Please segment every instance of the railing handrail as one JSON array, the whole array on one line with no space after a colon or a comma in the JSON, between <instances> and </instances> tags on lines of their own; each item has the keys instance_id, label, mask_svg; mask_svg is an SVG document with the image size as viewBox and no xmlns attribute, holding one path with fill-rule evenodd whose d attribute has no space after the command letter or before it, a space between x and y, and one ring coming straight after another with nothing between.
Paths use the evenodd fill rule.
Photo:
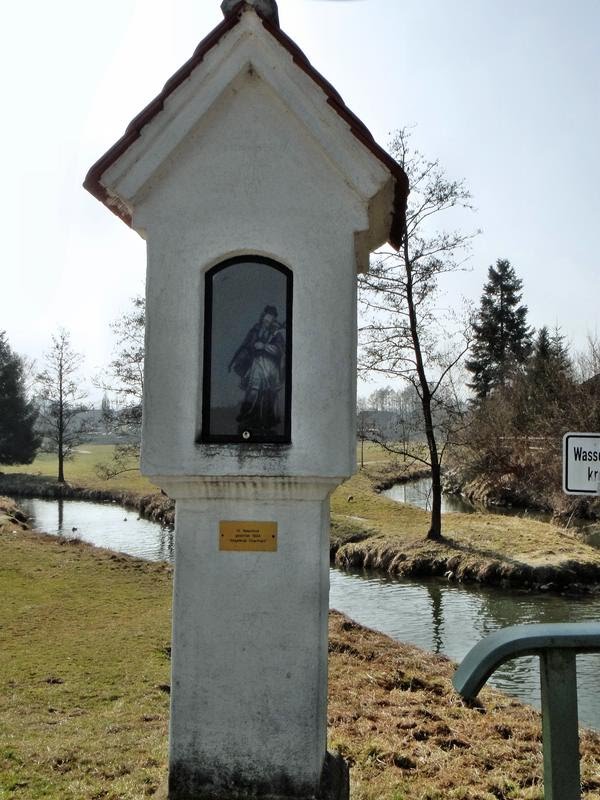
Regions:
<instances>
[{"instance_id":1,"label":"railing handrail","mask_svg":"<svg viewBox=\"0 0 600 800\"><path fill-rule=\"evenodd\" d=\"M576 657L577 653L600 652L600 623L556 623L509 626L486 637L471 649L455 673L453 683L457 691L466 699L473 699L496 669L507 660L528 655L538 655L540 659L544 772L544 796L546 800L581 800L580 778L576 672Z\"/></svg>"},{"instance_id":2,"label":"railing handrail","mask_svg":"<svg viewBox=\"0 0 600 800\"><path fill-rule=\"evenodd\" d=\"M461 696L470 699L475 697L496 669L502 664L511 659L528 655L540 655L547 650L573 650L578 653L600 651L600 623L547 623L545 624L527 624L510 626L490 634L473 647L462 661L453 679L454 686Z\"/></svg>"}]
</instances>

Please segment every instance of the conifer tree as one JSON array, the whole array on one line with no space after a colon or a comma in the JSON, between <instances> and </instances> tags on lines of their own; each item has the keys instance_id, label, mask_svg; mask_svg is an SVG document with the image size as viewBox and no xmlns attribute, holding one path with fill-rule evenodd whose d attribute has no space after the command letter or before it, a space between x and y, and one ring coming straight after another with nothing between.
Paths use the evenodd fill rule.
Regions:
<instances>
[{"instance_id":1,"label":"conifer tree","mask_svg":"<svg viewBox=\"0 0 600 800\"><path fill-rule=\"evenodd\" d=\"M34 429L37 413L34 404L27 399L24 378L23 362L19 356L13 353L7 341L5 332L0 332L0 464L27 464L33 461L40 443L39 438Z\"/></svg>"},{"instance_id":2,"label":"conifer tree","mask_svg":"<svg viewBox=\"0 0 600 800\"><path fill-rule=\"evenodd\" d=\"M535 433L544 434L559 426L570 405L573 386L573 371L566 344L558 327L551 335L547 326L542 326L536 335L531 354L526 365L524 374L518 385L511 387L512 401L515 411L515 420L520 419L522 432L530 434Z\"/></svg>"},{"instance_id":3,"label":"conifer tree","mask_svg":"<svg viewBox=\"0 0 600 800\"><path fill-rule=\"evenodd\" d=\"M527 306L521 304L522 292L522 283L508 260L498 259L495 266L489 266L487 282L484 286L480 308L473 326L473 344L471 350L471 359L466 361L466 366L473 376L473 381L469 385L474 391L477 398L482 399L489 395L496 387L505 385L514 371L526 362L531 351L532 332L527 323Z\"/></svg>"},{"instance_id":4,"label":"conifer tree","mask_svg":"<svg viewBox=\"0 0 600 800\"><path fill-rule=\"evenodd\" d=\"M565 337L561 332L560 327L556 325L550 338L551 356L557 369L558 369L568 377L573 379L573 366L569 352L569 346L565 341Z\"/></svg>"},{"instance_id":5,"label":"conifer tree","mask_svg":"<svg viewBox=\"0 0 600 800\"><path fill-rule=\"evenodd\" d=\"M568 348L565 344L563 335L557 327L551 336L547 326L543 326L537 333L533 346L531 356L527 365L526 375L532 389L538 391L540 395L555 395L562 384L571 378L572 368L568 353Z\"/></svg>"}]
</instances>

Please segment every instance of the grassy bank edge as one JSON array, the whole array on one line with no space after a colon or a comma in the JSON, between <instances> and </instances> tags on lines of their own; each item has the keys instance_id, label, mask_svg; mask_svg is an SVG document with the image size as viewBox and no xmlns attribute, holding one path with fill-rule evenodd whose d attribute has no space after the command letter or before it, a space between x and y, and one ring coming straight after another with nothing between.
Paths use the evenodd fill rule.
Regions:
<instances>
[{"instance_id":1,"label":"grassy bank edge","mask_svg":"<svg viewBox=\"0 0 600 800\"><path fill-rule=\"evenodd\" d=\"M455 513L443 515L443 539L436 543L426 539L429 517L425 510L395 502L377 493L381 483L381 473L367 468L356 474L333 494L331 505L332 514L331 557L334 564L343 569L371 570L404 577L441 577L447 580L491 586L503 589L567 593L575 595L600 592L600 551L586 544L571 532L548 523L530 519L482 513L465 514Z\"/></svg>"},{"instance_id":2,"label":"grassy bank edge","mask_svg":"<svg viewBox=\"0 0 600 800\"><path fill-rule=\"evenodd\" d=\"M84 544L26 532L10 508L0 519L2 605L0 615L5 644L0 654L0 686L6 689L0 702L0 728L10 733L0 746L0 796L18 800L132 800L155 795L165 776L168 706L171 570L164 565L145 562ZM351 766L352 800L542 800L540 717L531 709L493 690L485 690L476 704L464 704L450 686L454 665L449 660L393 641L334 612L330 614L329 663L329 748L340 750ZM584 730L581 741L583 799L600 799L600 735Z\"/></svg>"},{"instance_id":3,"label":"grassy bank edge","mask_svg":"<svg viewBox=\"0 0 600 800\"><path fill-rule=\"evenodd\" d=\"M332 563L343 569L364 569L405 577L439 577L448 580L492 586L502 589L566 593L576 595L600 591L600 551L585 544L571 533L553 525L525 518L513 518L490 514L444 514L444 540L435 544L425 539L429 518L425 510L393 502L381 494L382 488L427 474L418 461L392 460L389 454L370 443L365 467L338 488L331 497L332 525L330 551ZM94 477L93 460L110 457L110 449L91 445L69 465L72 482L62 486L51 476L52 464L46 456L30 468L42 467L41 474L27 474L24 467L11 469L0 477L0 493L27 497L59 497L121 503L146 517L168 526L174 523L174 503L155 489L137 473L115 478L109 484Z\"/></svg>"}]
</instances>

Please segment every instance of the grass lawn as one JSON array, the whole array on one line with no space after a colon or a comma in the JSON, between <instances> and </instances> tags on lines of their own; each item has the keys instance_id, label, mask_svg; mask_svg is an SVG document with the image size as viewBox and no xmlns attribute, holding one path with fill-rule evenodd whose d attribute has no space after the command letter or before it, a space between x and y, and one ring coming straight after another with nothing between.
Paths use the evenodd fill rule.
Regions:
<instances>
[{"instance_id":1,"label":"grass lawn","mask_svg":"<svg viewBox=\"0 0 600 800\"><path fill-rule=\"evenodd\" d=\"M423 464L391 455L377 444L369 442L364 445L365 467L338 488L332 495L332 548L336 553L336 562L343 567L369 567L383 571L407 575L453 573L459 579L499 584L506 580L542 585L558 581L567 584L600 582L600 551L584 543L569 532L550 524L521 517L509 517L491 514L445 514L443 520L443 542L429 542L425 538L429 525L429 514L424 510L392 501L376 492L376 487L423 474ZM97 464L111 460L112 446L82 445L65 469L68 482L87 488L131 492L141 495L157 492L156 488L135 469L107 481L99 478L95 470ZM6 473L56 474L56 457L43 453L30 465L2 468Z\"/></svg>"},{"instance_id":2,"label":"grass lawn","mask_svg":"<svg viewBox=\"0 0 600 800\"><path fill-rule=\"evenodd\" d=\"M0 797L4 800L134 800L155 795L166 774L167 752L171 571L164 565L144 562L87 546L24 532L0 512L0 623L3 645L0 651ZM447 660L395 642L333 613L330 618L329 747L339 749L351 765L352 800L542 800L540 722L536 712L496 692L484 690L480 703L467 707L452 690L450 681L454 666ZM600 799L600 736L585 731L581 742L584 800Z\"/></svg>"},{"instance_id":3,"label":"grass lawn","mask_svg":"<svg viewBox=\"0 0 600 800\"><path fill-rule=\"evenodd\" d=\"M341 566L367 567L404 575L455 573L457 578L499 584L504 579L525 582L542 583L563 580L567 584L600 582L600 550L584 543L569 531L551 524L522 517L515 517L486 513L459 513L443 514L443 541L431 542L425 539L429 526L429 512L416 507L399 503L375 492L374 488L394 472L401 475L402 462L394 465L389 462L367 465L333 493L331 501L332 521L332 546L336 553L336 562ZM417 464L408 469L422 469Z\"/></svg>"},{"instance_id":4,"label":"grass lawn","mask_svg":"<svg viewBox=\"0 0 600 800\"><path fill-rule=\"evenodd\" d=\"M167 649L170 633L171 577L167 566L142 562L82 545L62 543L54 538L25 533L0 518L0 542L3 557L0 566L0 627L3 635L0 656L0 798L75 800L113 798L141 798L154 792L165 768L169 697L164 688L169 681L170 666Z\"/></svg>"},{"instance_id":5,"label":"grass lawn","mask_svg":"<svg viewBox=\"0 0 600 800\"><path fill-rule=\"evenodd\" d=\"M65 478L67 482L88 488L109 490L128 491L141 494L146 494L158 491L157 487L140 474L136 464L132 463L132 469L110 480L99 477L96 470L97 465L109 462L115 449L112 445L82 444L75 452L73 458L65 462ZM24 473L56 478L58 469L56 454L40 453L32 463L27 465L7 466L0 466L0 470L8 474L17 473Z\"/></svg>"},{"instance_id":6,"label":"grass lawn","mask_svg":"<svg viewBox=\"0 0 600 800\"><path fill-rule=\"evenodd\" d=\"M440 547L466 548L484 557L494 554L503 553L512 559L523 559L538 563L556 563L566 558L584 558L600 564L600 552L576 539L572 533L551 524L521 517L481 513L464 514L454 513L443 515L443 534L447 542ZM429 527L429 513L417 507L396 502L373 492L373 481L365 471L354 476L337 490L332 497L331 509L335 517L349 517L359 526L361 522L372 531L371 543L377 542L377 548L388 546L400 540L409 546L422 541Z\"/></svg>"}]
</instances>

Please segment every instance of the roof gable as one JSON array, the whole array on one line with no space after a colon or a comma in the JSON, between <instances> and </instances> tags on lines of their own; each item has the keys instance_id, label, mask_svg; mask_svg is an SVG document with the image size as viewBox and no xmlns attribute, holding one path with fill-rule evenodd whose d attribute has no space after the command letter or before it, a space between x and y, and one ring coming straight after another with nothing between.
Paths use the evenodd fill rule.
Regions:
<instances>
[{"instance_id":1,"label":"roof gable","mask_svg":"<svg viewBox=\"0 0 600 800\"><path fill-rule=\"evenodd\" d=\"M83 186L128 224L132 224L132 199L154 172L219 97L244 70L254 70L283 97L292 113L300 114L333 161L368 192L370 183L376 182L376 173L388 172L393 182L394 203L388 230L382 237L398 248L402 238L404 214L408 192L408 181L402 169L374 140L367 128L346 106L337 92L312 66L304 54L290 38L252 6L241 1L216 28L199 44L191 58L169 79L158 96L131 121L124 134L90 169Z\"/></svg>"}]
</instances>

